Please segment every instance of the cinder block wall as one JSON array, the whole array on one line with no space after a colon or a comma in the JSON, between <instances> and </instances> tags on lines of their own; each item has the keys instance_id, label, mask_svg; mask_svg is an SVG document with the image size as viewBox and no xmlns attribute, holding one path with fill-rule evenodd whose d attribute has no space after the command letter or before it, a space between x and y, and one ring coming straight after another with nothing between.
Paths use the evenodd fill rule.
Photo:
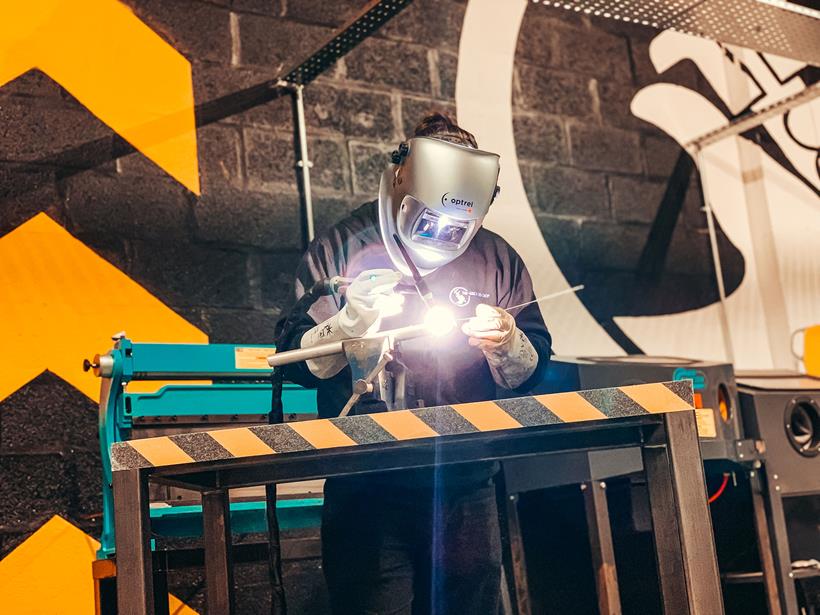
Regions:
<instances>
[{"instance_id":1,"label":"cinder block wall","mask_svg":"<svg viewBox=\"0 0 820 615\"><path fill-rule=\"evenodd\" d=\"M197 131L202 193L198 198L140 154L132 154L85 172L41 162L85 142L113 134L58 84L35 70L0 89L0 237L43 210L72 234L210 336L211 341L270 343L276 321L291 301L293 275L302 247L295 179L290 101L285 98L226 119ZM654 31L595 21L539 5L528 6L518 44L514 89L514 129L524 181L542 232L568 279L588 283L587 306L604 323L615 314L685 309L715 300L696 175L687 178L689 189L660 278L638 274L637 263L680 150L668 137L631 115L627 105L638 88L658 79L646 53ZM437 107L454 113L458 44L466 2L457 0L419 0L305 90L317 228L319 232L358 204L374 198L387 155L426 111ZM53 514L61 514L92 535L98 532L100 500L95 404L56 376L46 372L0 403L0 556L6 555ZM139 17L191 61L197 104L275 77L302 58L361 6L365 0L125 0ZM248 613L266 598L266 578L257 570L240 573ZM692 64L682 63L661 77L709 93ZM202 591L195 591L196 575L176 578L172 588L195 607L201 606ZM727 246L730 274L739 280L743 265ZM57 339L39 352L62 352ZM302 570L306 578L318 574L315 564Z\"/></svg>"}]
</instances>

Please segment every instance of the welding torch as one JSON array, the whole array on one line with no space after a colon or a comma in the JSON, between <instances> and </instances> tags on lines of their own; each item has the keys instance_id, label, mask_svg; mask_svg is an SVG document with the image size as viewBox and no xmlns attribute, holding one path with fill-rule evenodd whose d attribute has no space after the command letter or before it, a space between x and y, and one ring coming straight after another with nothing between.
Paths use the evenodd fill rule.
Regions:
<instances>
[{"instance_id":1,"label":"welding torch","mask_svg":"<svg viewBox=\"0 0 820 615\"><path fill-rule=\"evenodd\" d=\"M439 336L447 333L456 327L457 320L444 308L440 306L433 306L428 312L425 322L366 335L356 339L390 339L394 341L408 340L424 336ZM344 343L351 340L341 340L311 347L295 349L271 355L267 357L268 364L274 368L297 362L338 354L344 353ZM578 285L571 288L555 292L508 308L515 309L549 300L568 294L575 293L583 289L584 285ZM340 285L349 284L352 279L337 277L328 279L328 288L337 283Z\"/></svg>"}]
</instances>

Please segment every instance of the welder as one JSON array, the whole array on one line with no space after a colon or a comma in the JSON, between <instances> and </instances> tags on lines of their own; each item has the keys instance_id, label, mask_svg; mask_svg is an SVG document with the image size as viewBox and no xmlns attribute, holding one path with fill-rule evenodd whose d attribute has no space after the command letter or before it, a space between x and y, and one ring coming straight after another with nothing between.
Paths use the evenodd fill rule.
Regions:
<instances>
[{"instance_id":1,"label":"welder","mask_svg":"<svg viewBox=\"0 0 820 615\"><path fill-rule=\"evenodd\" d=\"M304 314L291 314L277 341L280 350L306 347L421 322L432 304L448 306L461 326L441 337L402 341L401 358L408 370L406 399L409 407L448 405L525 394L541 379L550 356L551 340L537 303L515 307L533 299L532 281L519 255L501 238L481 226L498 192L499 156L479 149L475 138L445 114L433 113L422 119L409 140L401 144L381 178L378 200L363 205L312 242L297 271L297 298L319 280L339 275L353 279L344 293L321 297ZM500 592L500 540L493 477L498 471L497 462L375 473L326 481L322 533L323 566L334 614L496 613ZM286 366L284 377L317 390L320 416L336 416L351 394L351 373L343 354ZM383 409L377 404L361 404L352 413Z\"/></svg>"}]
</instances>

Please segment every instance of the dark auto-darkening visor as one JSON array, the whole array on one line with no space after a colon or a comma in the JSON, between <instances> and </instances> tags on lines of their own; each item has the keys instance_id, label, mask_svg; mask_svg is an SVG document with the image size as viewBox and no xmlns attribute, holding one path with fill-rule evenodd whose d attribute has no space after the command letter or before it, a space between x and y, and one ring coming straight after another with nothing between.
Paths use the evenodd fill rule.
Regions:
<instances>
[{"instance_id":1,"label":"dark auto-darkening visor","mask_svg":"<svg viewBox=\"0 0 820 615\"><path fill-rule=\"evenodd\" d=\"M412 240L432 248L451 250L456 250L461 246L470 227L471 221L461 221L437 213L429 209L425 209L416 224L412 234Z\"/></svg>"}]
</instances>

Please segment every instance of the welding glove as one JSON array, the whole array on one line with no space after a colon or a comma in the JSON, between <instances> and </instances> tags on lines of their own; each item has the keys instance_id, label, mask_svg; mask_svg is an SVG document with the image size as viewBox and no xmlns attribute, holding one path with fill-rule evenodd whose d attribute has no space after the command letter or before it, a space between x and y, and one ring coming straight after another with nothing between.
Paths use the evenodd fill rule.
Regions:
<instances>
[{"instance_id":1,"label":"welding glove","mask_svg":"<svg viewBox=\"0 0 820 615\"><path fill-rule=\"evenodd\" d=\"M400 307L403 296L394 292L394 288L401 279L401 273L388 269L375 269L361 272L345 290L346 304L338 313L306 332L301 339L301 347L305 348L362 336L378 327L381 317L387 313L395 313ZM333 377L348 363L343 353L306 361L309 370L318 378L325 379Z\"/></svg>"},{"instance_id":2,"label":"welding glove","mask_svg":"<svg viewBox=\"0 0 820 615\"><path fill-rule=\"evenodd\" d=\"M469 344L482 350L487 360L495 381L499 386L509 389L515 389L526 381L535 371L538 361L537 352L525 334L517 328L514 317L504 309L480 303L476 308L476 315L462 326L462 330L469 338Z\"/></svg>"}]
</instances>

